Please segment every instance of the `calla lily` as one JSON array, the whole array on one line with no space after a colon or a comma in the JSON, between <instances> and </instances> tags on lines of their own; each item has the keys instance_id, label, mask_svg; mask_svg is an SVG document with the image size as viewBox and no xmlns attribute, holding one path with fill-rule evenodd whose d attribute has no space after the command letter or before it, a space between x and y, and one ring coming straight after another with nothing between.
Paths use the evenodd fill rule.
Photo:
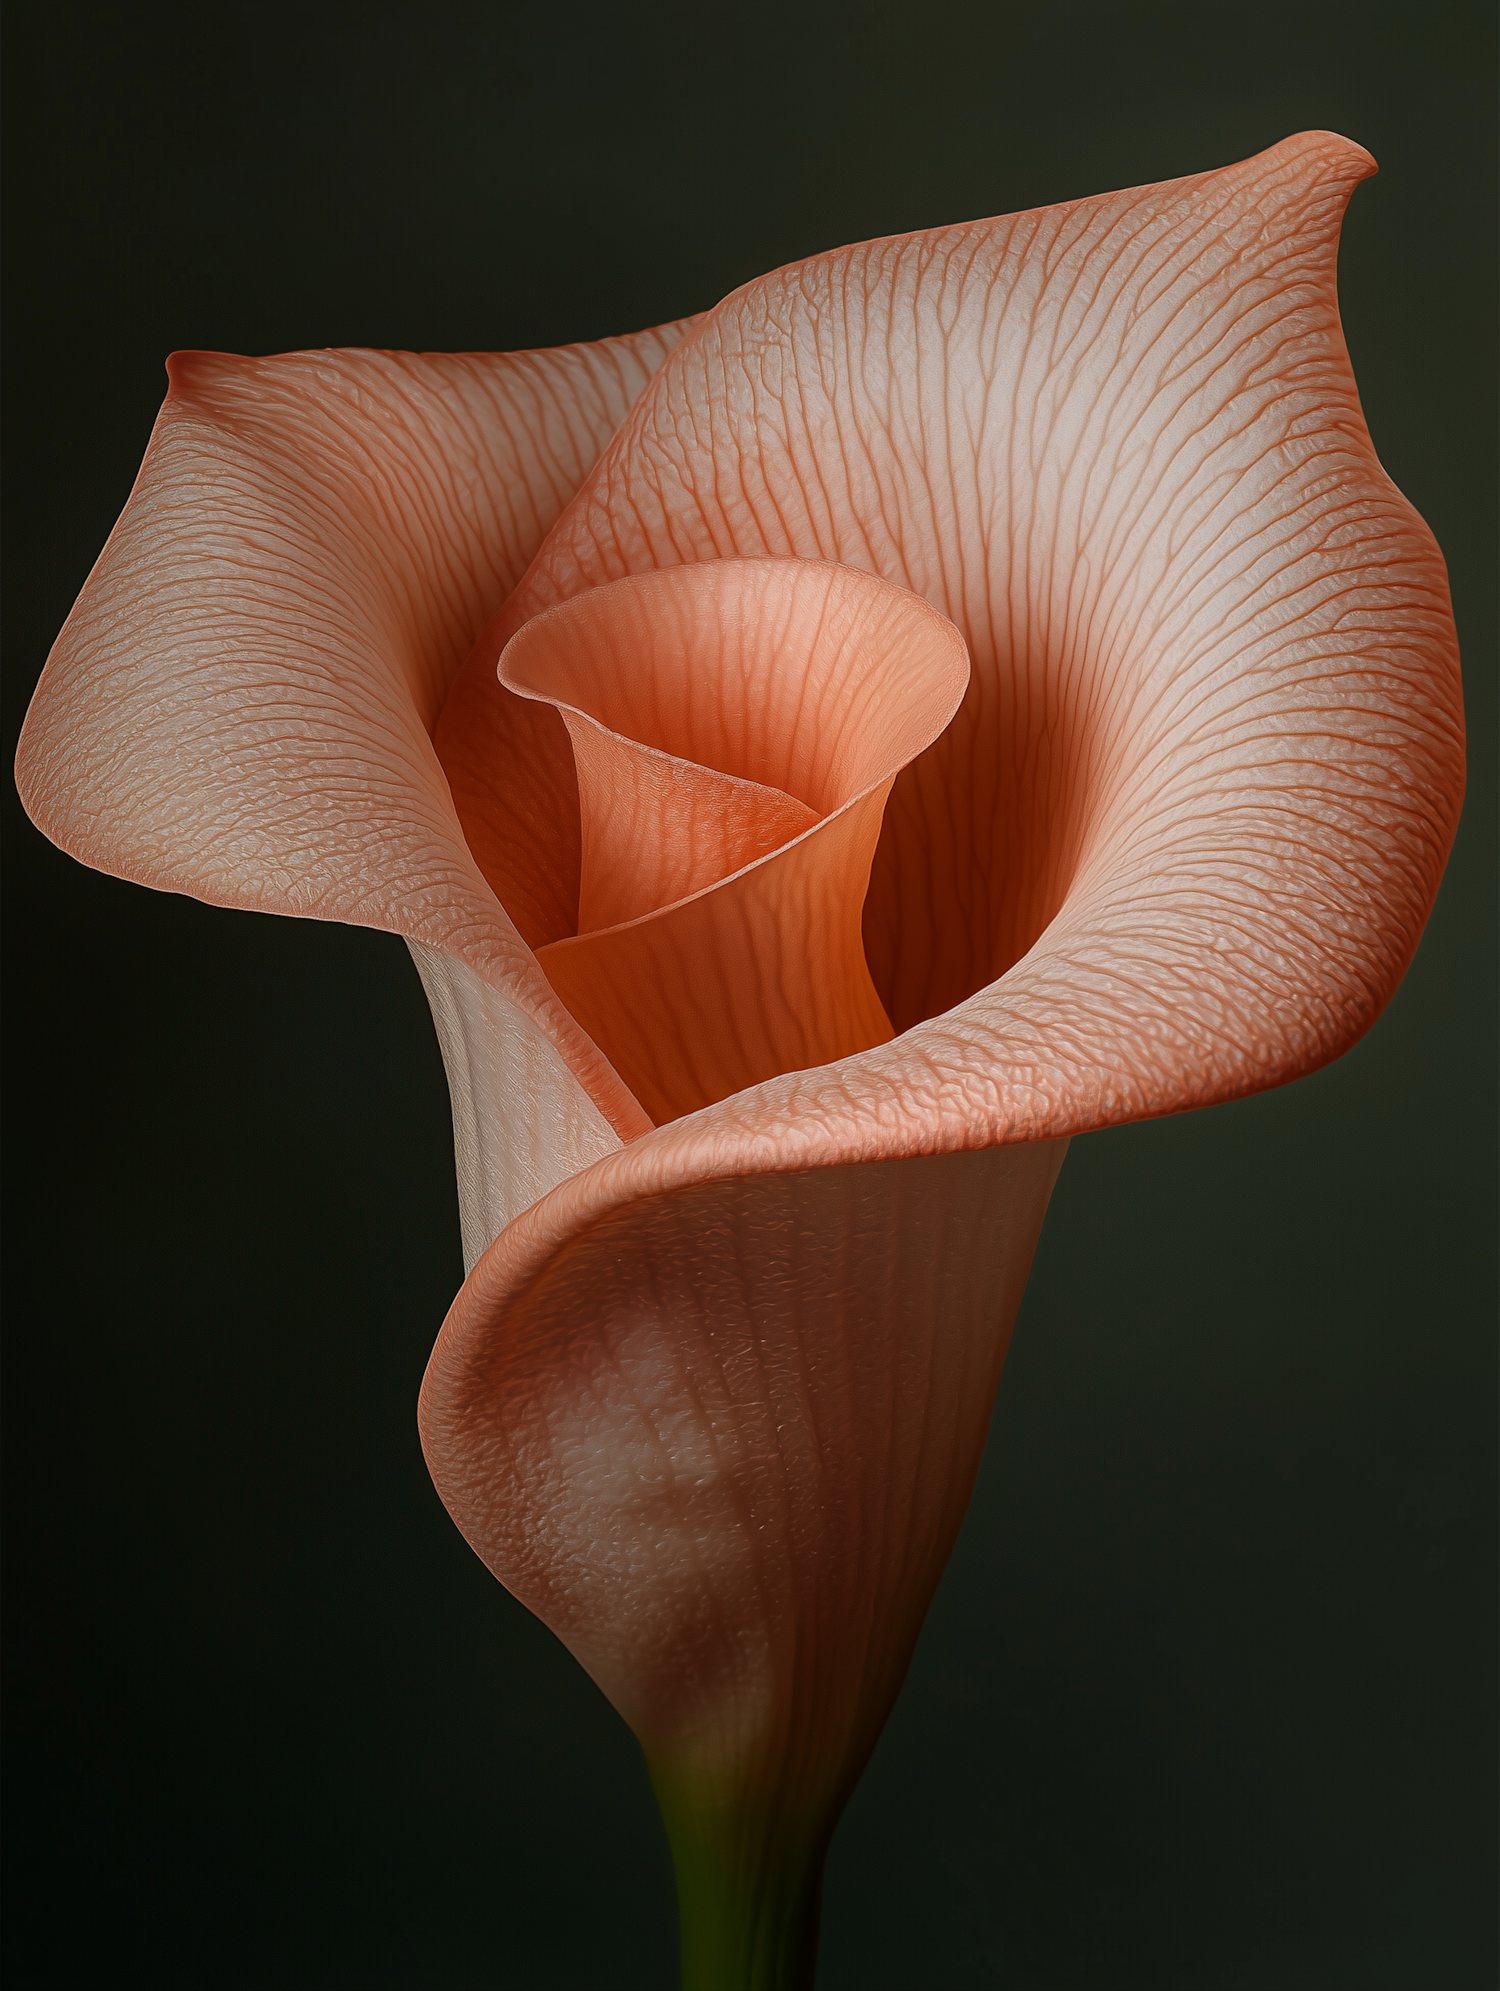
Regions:
<instances>
[{"instance_id":1,"label":"calla lily","mask_svg":"<svg viewBox=\"0 0 1500 1991\"><path fill-rule=\"evenodd\" d=\"M385 926L409 941L432 1004L452 1090L467 1277L432 1353L419 1412L428 1461L449 1510L490 1569L562 1637L641 1737L674 1846L687 1983L767 1985L808 1979L827 1839L892 1703L967 1503L1028 1264L1069 1135L1275 1086L1337 1056L1375 1020L1409 962L1435 895L1462 797L1462 728L1454 634L1441 555L1374 456L1338 324L1334 264L1343 205L1373 162L1348 140L1315 132L1228 170L834 252L753 282L699 320L600 345L521 355L180 355L138 485L49 662L21 744L22 794L46 834L91 865L218 903Z\"/></svg>"}]
</instances>

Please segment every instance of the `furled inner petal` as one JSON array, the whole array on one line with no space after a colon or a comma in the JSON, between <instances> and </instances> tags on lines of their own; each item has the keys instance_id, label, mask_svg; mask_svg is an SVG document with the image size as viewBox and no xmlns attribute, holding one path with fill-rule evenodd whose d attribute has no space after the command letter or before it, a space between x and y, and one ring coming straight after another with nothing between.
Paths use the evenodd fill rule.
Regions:
<instances>
[{"instance_id":1,"label":"furled inner petal","mask_svg":"<svg viewBox=\"0 0 1500 1991\"><path fill-rule=\"evenodd\" d=\"M779 790L700 766L622 737L580 714L564 712L579 774L582 838L579 914L580 935L630 921L705 889L812 829L820 821L817 812Z\"/></svg>"},{"instance_id":2,"label":"furled inner petal","mask_svg":"<svg viewBox=\"0 0 1500 1991\"><path fill-rule=\"evenodd\" d=\"M578 780L582 848L577 935L540 948L537 956L554 987L658 1125L784 1071L812 1068L888 1041L892 1032L864 962L860 915L890 782L949 722L968 684L967 652L955 628L920 599L864 573L816 561L711 562L629 579L579 596L527 624L504 651L499 674L507 689L558 708L572 741Z\"/></svg>"}]
</instances>

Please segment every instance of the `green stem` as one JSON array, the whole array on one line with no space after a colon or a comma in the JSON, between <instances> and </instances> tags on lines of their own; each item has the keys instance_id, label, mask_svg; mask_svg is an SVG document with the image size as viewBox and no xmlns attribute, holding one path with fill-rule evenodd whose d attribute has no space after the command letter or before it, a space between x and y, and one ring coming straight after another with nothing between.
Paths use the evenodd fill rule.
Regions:
<instances>
[{"instance_id":1,"label":"green stem","mask_svg":"<svg viewBox=\"0 0 1500 1991\"><path fill-rule=\"evenodd\" d=\"M653 1774L653 1780L672 1851L677 1886L682 1991L811 1991L814 1981L827 1831L811 1837L765 1825L697 1797Z\"/></svg>"}]
</instances>

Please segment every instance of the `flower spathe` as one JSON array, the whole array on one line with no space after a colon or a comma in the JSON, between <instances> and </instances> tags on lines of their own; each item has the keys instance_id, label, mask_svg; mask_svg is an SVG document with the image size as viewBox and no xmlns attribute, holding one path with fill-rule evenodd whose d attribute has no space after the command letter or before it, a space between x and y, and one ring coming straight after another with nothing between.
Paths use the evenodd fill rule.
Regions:
<instances>
[{"instance_id":1,"label":"flower spathe","mask_svg":"<svg viewBox=\"0 0 1500 1991\"><path fill-rule=\"evenodd\" d=\"M1313 1070L1366 1030L1404 972L1434 898L1462 796L1462 734L1454 637L1441 555L1374 457L1338 324L1334 266L1342 207L1372 162L1347 140L1316 132L1195 178L837 251L756 281L690 325L550 354L181 357L138 485L50 660L23 736L19 780L33 818L84 862L211 901L386 926L411 942L434 1008L452 1087L469 1276L440 1335L421 1397L424 1447L447 1506L488 1565L565 1639L643 1737L684 1876L684 1968L700 1982L775 1982L809 1966L820 1849L891 1702L968 1497L1008 1332L1067 1135L1231 1097ZM604 585L704 563L773 561L856 569L919 597L960 632L972 670L954 721L893 778L863 909L864 960L893 1037L747 1086L658 1126L539 964L579 933L584 824L568 726L496 675L507 644L539 616Z\"/></svg>"}]
</instances>

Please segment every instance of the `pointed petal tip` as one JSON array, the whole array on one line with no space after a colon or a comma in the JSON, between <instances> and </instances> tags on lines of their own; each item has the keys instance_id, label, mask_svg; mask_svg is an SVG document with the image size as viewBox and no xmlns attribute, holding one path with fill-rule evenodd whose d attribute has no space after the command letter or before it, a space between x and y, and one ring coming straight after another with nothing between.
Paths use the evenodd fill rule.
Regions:
<instances>
[{"instance_id":1,"label":"pointed petal tip","mask_svg":"<svg viewBox=\"0 0 1500 1991\"><path fill-rule=\"evenodd\" d=\"M1322 168L1321 176L1336 183L1342 182L1350 188L1378 173L1378 163L1369 151L1352 139L1331 130L1316 128L1291 134L1258 156L1266 161L1279 155L1306 168Z\"/></svg>"},{"instance_id":2,"label":"pointed petal tip","mask_svg":"<svg viewBox=\"0 0 1500 1991\"><path fill-rule=\"evenodd\" d=\"M167 355L164 364L168 382L168 401L179 401L209 389L227 379L243 375L264 362L253 356L206 349L187 348L175 350Z\"/></svg>"}]
</instances>

